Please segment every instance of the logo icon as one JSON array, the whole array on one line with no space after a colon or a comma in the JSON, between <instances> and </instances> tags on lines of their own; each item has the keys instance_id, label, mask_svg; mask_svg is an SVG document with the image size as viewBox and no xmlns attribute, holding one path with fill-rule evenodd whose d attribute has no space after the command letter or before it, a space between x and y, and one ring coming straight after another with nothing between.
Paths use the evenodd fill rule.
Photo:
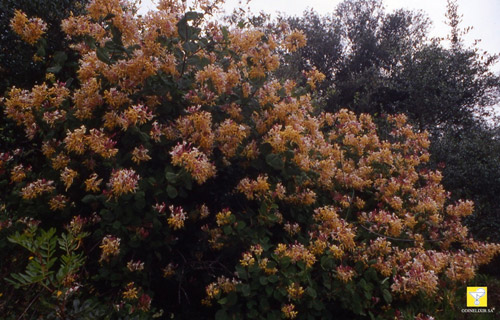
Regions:
<instances>
[{"instance_id":1,"label":"logo icon","mask_svg":"<svg viewBox=\"0 0 500 320\"><path fill-rule=\"evenodd\" d=\"M467 287L467 307L487 307L487 287Z\"/></svg>"}]
</instances>

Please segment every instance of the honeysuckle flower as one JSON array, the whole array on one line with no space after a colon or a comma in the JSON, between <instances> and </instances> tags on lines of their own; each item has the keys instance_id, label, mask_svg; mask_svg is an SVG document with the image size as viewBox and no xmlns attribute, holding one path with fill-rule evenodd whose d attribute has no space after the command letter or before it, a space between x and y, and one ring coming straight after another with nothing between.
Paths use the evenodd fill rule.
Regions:
<instances>
[{"instance_id":1,"label":"honeysuckle flower","mask_svg":"<svg viewBox=\"0 0 500 320\"><path fill-rule=\"evenodd\" d=\"M117 170L113 170L109 181L108 186L111 190L112 195L118 197L124 194L129 193L135 193L138 187L138 183L140 176L132 169L121 169Z\"/></svg>"},{"instance_id":2,"label":"honeysuckle flower","mask_svg":"<svg viewBox=\"0 0 500 320\"><path fill-rule=\"evenodd\" d=\"M101 256L99 261L102 262L104 261L107 262L113 257L118 255L120 252L120 245L121 239L117 237L110 235L108 235L103 238L101 245L99 247L102 249Z\"/></svg>"},{"instance_id":3,"label":"honeysuckle flower","mask_svg":"<svg viewBox=\"0 0 500 320\"><path fill-rule=\"evenodd\" d=\"M167 220L169 226L175 230L180 229L184 227L184 222L186 218L186 213L181 206L175 208L172 204L169 208L171 212L170 216Z\"/></svg>"},{"instance_id":4,"label":"honeysuckle flower","mask_svg":"<svg viewBox=\"0 0 500 320\"><path fill-rule=\"evenodd\" d=\"M32 45L36 43L46 31L47 27L46 23L40 18L30 18L29 20L25 13L19 10L15 10L14 16L10 22L10 25L13 31L20 36L23 40Z\"/></svg>"}]
</instances>

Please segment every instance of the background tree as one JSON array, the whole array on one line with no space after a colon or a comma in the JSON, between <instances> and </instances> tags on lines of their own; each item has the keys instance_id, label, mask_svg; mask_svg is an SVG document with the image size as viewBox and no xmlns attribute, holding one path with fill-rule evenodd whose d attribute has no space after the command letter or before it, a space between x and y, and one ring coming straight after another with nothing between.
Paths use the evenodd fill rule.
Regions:
<instances>
[{"instance_id":1,"label":"background tree","mask_svg":"<svg viewBox=\"0 0 500 320\"><path fill-rule=\"evenodd\" d=\"M433 143L431 150L434 161L441 161L433 165L443 172L443 184L448 190L452 190L452 199L464 198L473 200L475 204L475 213L467 219L467 224L478 238L496 240L500 239L499 227L500 223L500 200L498 196L500 189L500 137L498 129L477 125L465 131L450 131Z\"/></svg>"},{"instance_id":2,"label":"background tree","mask_svg":"<svg viewBox=\"0 0 500 320\"><path fill-rule=\"evenodd\" d=\"M479 52L476 47L468 48L463 46L462 37L466 30L460 31L457 26L460 21L456 5L450 2L447 16L453 30L450 39L455 39L450 49L446 47L443 39L428 39L427 34L429 21L422 12L400 10L386 14L379 0L343 1L331 17L320 16L313 12L306 12L303 17L287 19L291 26L303 31L310 41L308 47L300 50L289 58L289 62L283 66L282 70L295 69L299 66L307 68L315 66L327 76L323 86L331 89L323 92L326 101L325 108L330 111L340 107L346 107L356 112L367 112L372 114L405 112L420 129L435 130L446 130L446 126L471 126L478 115L487 112L486 107L494 105L498 98L499 78L491 72L491 66L497 61L497 56Z\"/></svg>"}]
</instances>

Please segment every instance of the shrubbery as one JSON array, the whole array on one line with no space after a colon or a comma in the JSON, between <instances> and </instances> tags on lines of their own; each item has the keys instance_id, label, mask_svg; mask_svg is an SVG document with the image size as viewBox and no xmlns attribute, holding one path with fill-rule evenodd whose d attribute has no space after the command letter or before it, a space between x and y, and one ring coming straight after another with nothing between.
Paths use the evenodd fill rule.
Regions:
<instances>
[{"instance_id":1,"label":"shrubbery","mask_svg":"<svg viewBox=\"0 0 500 320\"><path fill-rule=\"evenodd\" d=\"M214 4L202 0L196 8L186 8L183 2L160 0L157 12L138 18L123 1L95 0L87 7L88 15L70 17L61 24L80 56L77 81L70 82L49 73L46 82L27 90L12 88L3 101L6 115L23 128L36 147L2 151L0 158L0 183L5 192L1 199L2 237L27 249L2 263L2 273L10 273L4 295L13 303L3 307L12 318L22 315L49 318L138 318L299 319L342 317L402 318L435 316L452 311L457 287L474 278L477 267L488 262L500 249L498 245L474 241L460 220L474 211L470 201L449 202L449 195L440 184L441 173L424 168L429 157L427 133L414 132L401 115L386 118L385 138L381 138L371 117L342 110L335 114L322 112L312 104L310 92L325 76L314 70L305 74L306 87L299 87L294 79L279 81L270 75L280 64L279 52L292 52L305 45L304 35L283 25L281 34L270 35L241 23L237 26L223 26L209 19ZM33 33L23 35L24 30L37 30L17 12L13 25L23 38L40 41Z\"/></svg>"}]
</instances>

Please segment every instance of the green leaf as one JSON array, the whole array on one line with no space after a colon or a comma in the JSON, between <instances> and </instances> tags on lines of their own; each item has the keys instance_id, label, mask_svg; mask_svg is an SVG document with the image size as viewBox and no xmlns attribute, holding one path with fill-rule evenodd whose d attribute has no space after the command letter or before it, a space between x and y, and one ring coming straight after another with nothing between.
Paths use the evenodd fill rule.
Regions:
<instances>
[{"instance_id":1,"label":"green leaf","mask_svg":"<svg viewBox=\"0 0 500 320\"><path fill-rule=\"evenodd\" d=\"M306 263L303 261L299 261L296 263L298 267L302 270L305 270L306 268Z\"/></svg>"},{"instance_id":2,"label":"green leaf","mask_svg":"<svg viewBox=\"0 0 500 320\"><path fill-rule=\"evenodd\" d=\"M233 231L231 227L232 226L226 225L224 226L222 227L224 228L222 228L225 235L229 235L233 234Z\"/></svg>"},{"instance_id":3,"label":"green leaf","mask_svg":"<svg viewBox=\"0 0 500 320\"><path fill-rule=\"evenodd\" d=\"M120 230L120 229L122 225L120 221L115 221L112 225L112 227L116 230Z\"/></svg>"},{"instance_id":4,"label":"green leaf","mask_svg":"<svg viewBox=\"0 0 500 320\"><path fill-rule=\"evenodd\" d=\"M236 229L237 231L241 231L246 227L246 223L243 221L238 221L236 225Z\"/></svg>"},{"instance_id":5,"label":"green leaf","mask_svg":"<svg viewBox=\"0 0 500 320\"><path fill-rule=\"evenodd\" d=\"M312 301L312 305L314 309L320 311L324 309L325 307L323 303L320 299L315 299Z\"/></svg>"},{"instance_id":6,"label":"green leaf","mask_svg":"<svg viewBox=\"0 0 500 320\"><path fill-rule=\"evenodd\" d=\"M284 168L284 164L283 161L279 155L270 153L266 157L266 163L276 170L281 170Z\"/></svg>"},{"instance_id":7,"label":"green leaf","mask_svg":"<svg viewBox=\"0 0 500 320\"><path fill-rule=\"evenodd\" d=\"M140 191L136 193L134 197L135 201L134 205L136 209L140 210L144 209L144 208L146 204L145 199L145 195L144 191Z\"/></svg>"},{"instance_id":8,"label":"green leaf","mask_svg":"<svg viewBox=\"0 0 500 320\"><path fill-rule=\"evenodd\" d=\"M45 48L46 46L46 42L44 43L41 41L45 39L41 39L38 44L37 47L37 52L36 54L41 57L45 57L46 56L46 52Z\"/></svg>"},{"instance_id":9,"label":"green leaf","mask_svg":"<svg viewBox=\"0 0 500 320\"><path fill-rule=\"evenodd\" d=\"M271 283L276 283L279 279L277 275L274 274L268 277L268 281Z\"/></svg>"},{"instance_id":10,"label":"green leaf","mask_svg":"<svg viewBox=\"0 0 500 320\"><path fill-rule=\"evenodd\" d=\"M234 291L228 293L227 298L226 306L232 306L236 304L238 300L237 295Z\"/></svg>"},{"instance_id":11,"label":"green leaf","mask_svg":"<svg viewBox=\"0 0 500 320\"><path fill-rule=\"evenodd\" d=\"M177 175L176 173L167 171L165 174L165 178L166 178L168 182L175 184L177 180Z\"/></svg>"},{"instance_id":12,"label":"green leaf","mask_svg":"<svg viewBox=\"0 0 500 320\"><path fill-rule=\"evenodd\" d=\"M238 277L242 279L242 280L246 280L247 278L246 273L246 269L243 267L239 265L238 264L235 268L236 271L238 275Z\"/></svg>"},{"instance_id":13,"label":"green leaf","mask_svg":"<svg viewBox=\"0 0 500 320\"><path fill-rule=\"evenodd\" d=\"M307 287L306 289L306 293L312 298L315 299L317 297L317 293L315 289L311 287Z\"/></svg>"},{"instance_id":14,"label":"green leaf","mask_svg":"<svg viewBox=\"0 0 500 320\"><path fill-rule=\"evenodd\" d=\"M251 289L249 285L248 284L244 284L243 286L242 284L241 291L243 296L245 297L249 297L251 293Z\"/></svg>"},{"instance_id":15,"label":"green leaf","mask_svg":"<svg viewBox=\"0 0 500 320\"><path fill-rule=\"evenodd\" d=\"M265 289L267 296L270 296L268 297L272 296L274 290L272 286L266 286Z\"/></svg>"},{"instance_id":16,"label":"green leaf","mask_svg":"<svg viewBox=\"0 0 500 320\"><path fill-rule=\"evenodd\" d=\"M89 204L89 203L97 201L96 200L96 196L94 195L89 194L85 196L84 196L81 201L85 204Z\"/></svg>"},{"instance_id":17,"label":"green leaf","mask_svg":"<svg viewBox=\"0 0 500 320\"><path fill-rule=\"evenodd\" d=\"M111 64L111 61L108 54L108 50L103 47L98 47L96 50L96 54L98 59L107 64Z\"/></svg>"},{"instance_id":18,"label":"green leaf","mask_svg":"<svg viewBox=\"0 0 500 320\"><path fill-rule=\"evenodd\" d=\"M54 62L58 65L63 65L66 61L68 57L66 53L62 51L56 51L53 57Z\"/></svg>"},{"instance_id":19,"label":"green leaf","mask_svg":"<svg viewBox=\"0 0 500 320\"><path fill-rule=\"evenodd\" d=\"M229 32L227 27L225 25L224 28L223 26L221 30L222 32L224 41L229 41Z\"/></svg>"},{"instance_id":20,"label":"green leaf","mask_svg":"<svg viewBox=\"0 0 500 320\"><path fill-rule=\"evenodd\" d=\"M204 14L198 12L190 11L191 12L186 12L185 16L182 18L185 19L187 21L201 19L199 18L203 18Z\"/></svg>"},{"instance_id":21,"label":"green leaf","mask_svg":"<svg viewBox=\"0 0 500 320\"><path fill-rule=\"evenodd\" d=\"M115 219L115 215L110 210L104 209L100 211L100 216L104 219L102 220L109 221L113 221Z\"/></svg>"},{"instance_id":22,"label":"green leaf","mask_svg":"<svg viewBox=\"0 0 500 320\"><path fill-rule=\"evenodd\" d=\"M321 267L325 270L332 270L332 269L334 265L334 261L331 257L327 256L323 256L320 261L320 263Z\"/></svg>"},{"instance_id":23,"label":"green leaf","mask_svg":"<svg viewBox=\"0 0 500 320\"><path fill-rule=\"evenodd\" d=\"M57 65L47 68L47 72L49 73L53 73L55 74L59 72L62 68L62 66L60 65Z\"/></svg>"},{"instance_id":24,"label":"green leaf","mask_svg":"<svg viewBox=\"0 0 500 320\"><path fill-rule=\"evenodd\" d=\"M169 197L173 199L177 197L178 193L176 188L171 185L168 185L167 188L167 193Z\"/></svg>"},{"instance_id":25,"label":"green leaf","mask_svg":"<svg viewBox=\"0 0 500 320\"><path fill-rule=\"evenodd\" d=\"M388 290L387 289L383 289L382 292L383 297L386 302L386 303L390 304L392 301L392 296Z\"/></svg>"}]
</instances>

